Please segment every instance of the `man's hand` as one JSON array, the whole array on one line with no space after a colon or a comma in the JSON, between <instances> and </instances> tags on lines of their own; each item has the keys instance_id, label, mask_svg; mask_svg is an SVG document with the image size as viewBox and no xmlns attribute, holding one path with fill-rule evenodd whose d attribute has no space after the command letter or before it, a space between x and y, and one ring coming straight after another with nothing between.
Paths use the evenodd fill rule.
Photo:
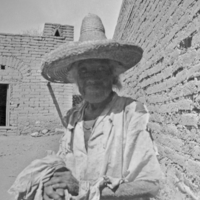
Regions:
<instances>
[{"instance_id":1,"label":"man's hand","mask_svg":"<svg viewBox=\"0 0 200 200\"><path fill-rule=\"evenodd\" d=\"M51 179L44 184L44 199L47 200L51 199L58 200L63 200L65 195L63 194L65 193L64 191L66 188L71 195L76 196L78 195L79 188L79 184L75 177L74 177L70 171L65 171L63 172L55 172Z\"/></svg>"},{"instance_id":2,"label":"man's hand","mask_svg":"<svg viewBox=\"0 0 200 200\"><path fill-rule=\"evenodd\" d=\"M43 196L44 200L65 200L65 194L64 189L60 189L54 190L53 187L49 186L45 187L44 188L44 192Z\"/></svg>"},{"instance_id":3,"label":"man's hand","mask_svg":"<svg viewBox=\"0 0 200 200\"><path fill-rule=\"evenodd\" d=\"M155 197L159 190L159 182L143 181L138 181L134 182L129 182L120 184L118 187L113 190L110 190L112 189L106 187L104 188L103 189L101 193L101 199L111 199L109 200L116 199L138 199L138 197L146 197L144 198L151 197Z\"/></svg>"}]
</instances>

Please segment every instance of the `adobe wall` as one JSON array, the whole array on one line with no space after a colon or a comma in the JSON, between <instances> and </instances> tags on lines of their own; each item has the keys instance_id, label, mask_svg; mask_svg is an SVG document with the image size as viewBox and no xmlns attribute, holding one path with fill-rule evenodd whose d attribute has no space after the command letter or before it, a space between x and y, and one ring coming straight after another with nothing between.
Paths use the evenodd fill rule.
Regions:
<instances>
[{"instance_id":1,"label":"adobe wall","mask_svg":"<svg viewBox=\"0 0 200 200\"><path fill-rule=\"evenodd\" d=\"M9 123L5 129L0 128L0 134L7 132L7 134L27 134L45 129L53 130L61 125L59 117L47 85L48 82L41 76L40 66L43 55L58 47L60 45L73 40L73 27L69 26L67 36L61 37L49 36L49 34L42 36L12 35L14 34L0 34L0 66L4 66L0 68L0 84L5 83L9 84L8 96L9 100L8 106L9 112ZM72 101L73 89L71 85L57 84L51 84L55 95L63 115L65 114L68 109L72 107Z\"/></svg>"},{"instance_id":2,"label":"adobe wall","mask_svg":"<svg viewBox=\"0 0 200 200\"><path fill-rule=\"evenodd\" d=\"M162 192L161 199L186 199L187 193L194 195L199 196L200 182L200 94L200 15L200 1L190 0L178 0L174 1L166 0L139 0L135 1L129 0L124 0L120 12L114 36L115 39L120 39L133 42L144 49L144 56L140 64L126 73L123 78L125 89L123 94L140 100L146 103L151 114L151 119L149 124L149 128L157 144L159 152L159 160L167 178L165 188ZM183 185L189 192L184 193Z\"/></svg>"}]
</instances>

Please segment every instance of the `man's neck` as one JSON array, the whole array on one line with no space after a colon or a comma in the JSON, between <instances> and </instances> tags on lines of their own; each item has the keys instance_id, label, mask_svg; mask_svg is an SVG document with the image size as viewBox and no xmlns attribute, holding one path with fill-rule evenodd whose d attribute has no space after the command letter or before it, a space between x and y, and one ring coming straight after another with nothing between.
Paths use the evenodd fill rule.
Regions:
<instances>
[{"instance_id":1,"label":"man's neck","mask_svg":"<svg viewBox=\"0 0 200 200\"><path fill-rule=\"evenodd\" d=\"M114 93L112 91L107 98L103 101L99 103L89 103L88 101L87 109L90 111L95 111L100 110L104 108L105 108L105 107L112 99Z\"/></svg>"},{"instance_id":2,"label":"man's neck","mask_svg":"<svg viewBox=\"0 0 200 200\"><path fill-rule=\"evenodd\" d=\"M85 110L84 115L84 120L92 120L97 118L102 112L108 104L112 99L114 92L111 92L109 96L103 101L99 103L94 103L96 104L90 103L88 101L88 104Z\"/></svg>"}]
</instances>

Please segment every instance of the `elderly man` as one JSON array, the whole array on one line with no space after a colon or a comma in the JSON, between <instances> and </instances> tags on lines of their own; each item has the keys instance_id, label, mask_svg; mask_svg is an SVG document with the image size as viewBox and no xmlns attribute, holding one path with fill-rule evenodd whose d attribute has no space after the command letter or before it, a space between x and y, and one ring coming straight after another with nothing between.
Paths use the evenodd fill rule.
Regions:
<instances>
[{"instance_id":1,"label":"elderly man","mask_svg":"<svg viewBox=\"0 0 200 200\"><path fill-rule=\"evenodd\" d=\"M60 142L60 146L57 156L63 160L65 164L59 167L43 185L43 196L45 200L52 199L56 200L71 199L87 199L91 200L106 199L130 199L145 200L157 194L162 173L154 151L153 144L149 134L146 130L149 114L145 106L141 103L130 98L120 97L113 91L113 87L120 88L119 75L139 62L142 56L142 49L130 43L119 41L107 40L102 22L98 16L90 14L84 18L81 29L80 41L64 45L49 54L45 59L42 66L42 75L48 80L53 82L68 83L76 83L84 101L79 105L69 110L64 120L66 130Z\"/></svg>"},{"instance_id":2,"label":"elderly man","mask_svg":"<svg viewBox=\"0 0 200 200\"><path fill-rule=\"evenodd\" d=\"M122 199L126 197L132 199L145 199L156 194L159 188L159 181L161 177L161 171L154 151L152 142L148 132L146 131L149 115L147 110L143 104L130 98L120 97L112 90L113 86L120 87L118 76L123 72L138 63L142 55L142 49L130 43L108 40L106 39L103 25L99 17L90 13L89 15L84 18L81 29L81 34L79 42L63 46L49 55L43 65L43 76L48 80L55 82L72 83L76 83L80 93L84 100L82 104L75 107L70 110L65 118L66 128L66 132L61 141L60 149L58 155L62 157L66 164L66 171L55 174L50 180L45 183L44 190L45 196L55 199L62 199L64 196L64 188L70 190L70 186L74 185L74 189L79 183L79 197L84 196L89 199L95 199L99 198L106 199Z\"/></svg>"}]
</instances>

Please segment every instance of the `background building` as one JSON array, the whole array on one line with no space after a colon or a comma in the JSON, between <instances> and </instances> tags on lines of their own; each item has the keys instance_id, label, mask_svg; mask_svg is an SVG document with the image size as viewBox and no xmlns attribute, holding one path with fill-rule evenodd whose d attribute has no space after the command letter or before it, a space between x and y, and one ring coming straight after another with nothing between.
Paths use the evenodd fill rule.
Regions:
<instances>
[{"instance_id":1,"label":"background building","mask_svg":"<svg viewBox=\"0 0 200 200\"><path fill-rule=\"evenodd\" d=\"M0 133L8 133L9 135L16 134L25 134L44 129L54 130L55 128L60 126L61 122L55 105L55 99L51 98L53 94L56 98L63 116L70 107L71 109L72 103L73 89L72 85L56 84L49 84L41 75L41 70L40 68L43 55L58 47L60 45L73 40L73 34L74 30L73 26L46 23L44 27L43 36L17 35L0 33L0 38Z\"/></svg>"}]
</instances>

